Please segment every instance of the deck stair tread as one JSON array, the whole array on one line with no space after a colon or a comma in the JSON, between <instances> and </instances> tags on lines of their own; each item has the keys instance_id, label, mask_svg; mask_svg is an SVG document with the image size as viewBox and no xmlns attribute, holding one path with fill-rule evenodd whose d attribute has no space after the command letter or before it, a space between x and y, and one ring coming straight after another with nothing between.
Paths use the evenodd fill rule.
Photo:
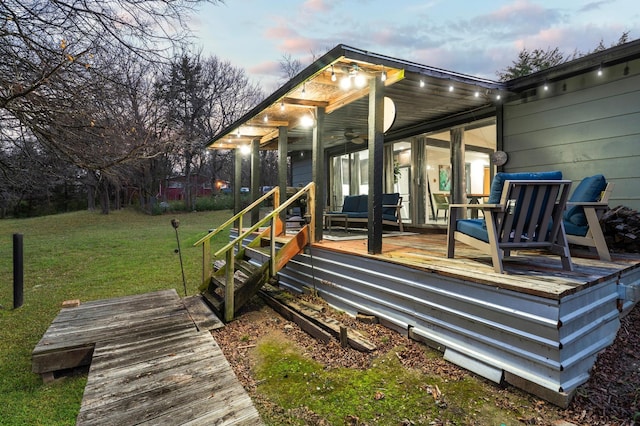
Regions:
<instances>
[{"instance_id":1,"label":"deck stair tread","mask_svg":"<svg viewBox=\"0 0 640 426\"><path fill-rule=\"evenodd\" d=\"M200 295L181 299L173 289L148 294L88 302L74 308L63 308L33 351L33 371L45 375L51 373L51 369L73 368L90 363L90 369L77 421L77 425L132 425L136 424L171 425L185 424L196 425L249 425L262 424L259 415L247 393L237 379L219 347L208 330L222 326L222 322L207 308Z\"/></svg>"}]
</instances>

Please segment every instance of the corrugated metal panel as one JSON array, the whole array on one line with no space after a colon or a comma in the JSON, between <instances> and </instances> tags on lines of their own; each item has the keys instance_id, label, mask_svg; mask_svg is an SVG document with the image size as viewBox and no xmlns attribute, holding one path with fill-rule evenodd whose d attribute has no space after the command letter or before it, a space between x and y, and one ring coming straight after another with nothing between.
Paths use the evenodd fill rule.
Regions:
<instances>
[{"instance_id":1,"label":"corrugated metal panel","mask_svg":"<svg viewBox=\"0 0 640 426\"><path fill-rule=\"evenodd\" d=\"M308 254L296 256L280 274L280 285L295 291L303 291L304 287L315 287L319 294L332 305L351 314L366 313L375 315L399 331L420 337L443 350L448 350L451 361L493 380L500 380L503 376L495 371L504 371L559 395L556 403L586 380L598 352L612 343L619 326L617 277L558 300L549 299L476 283L463 279L412 269L404 266L346 254L333 252L314 247Z\"/></svg>"}]
</instances>

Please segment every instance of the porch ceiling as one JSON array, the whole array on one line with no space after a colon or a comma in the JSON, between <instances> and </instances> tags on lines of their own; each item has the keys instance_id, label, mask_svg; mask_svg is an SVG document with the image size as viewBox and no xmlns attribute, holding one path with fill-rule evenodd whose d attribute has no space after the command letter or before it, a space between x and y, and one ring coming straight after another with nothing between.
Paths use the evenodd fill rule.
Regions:
<instances>
[{"instance_id":1,"label":"porch ceiling","mask_svg":"<svg viewBox=\"0 0 640 426\"><path fill-rule=\"evenodd\" d=\"M483 109L494 104L497 94L505 94L503 84L370 53L339 45L312 64L230 126L214 137L208 145L213 149L234 149L258 139L262 149L273 149L277 147L279 127L287 127L289 149L293 151L311 150L312 129L301 124L302 116L313 117L317 106L325 109L324 146L330 148L351 141L363 143L368 133L368 82L362 87L341 88L341 80L350 75L353 84L356 72L366 80L386 75L384 95L392 100L396 109L395 119L386 134L392 133L459 114Z\"/></svg>"}]
</instances>

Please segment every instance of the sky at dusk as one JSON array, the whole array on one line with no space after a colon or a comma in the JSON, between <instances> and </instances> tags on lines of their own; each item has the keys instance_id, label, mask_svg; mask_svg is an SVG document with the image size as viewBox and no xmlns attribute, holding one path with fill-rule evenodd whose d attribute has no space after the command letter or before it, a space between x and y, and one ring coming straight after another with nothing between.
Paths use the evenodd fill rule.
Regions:
<instances>
[{"instance_id":1,"label":"sky at dusk","mask_svg":"<svg viewBox=\"0 0 640 426\"><path fill-rule=\"evenodd\" d=\"M559 48L564 53L592 51L601 41L608 47L616 43L623 32L629 32L629 40L640 39L640 5L637 0L604 0L596 1L556 0L394 0L225 0L224 4L201 6L189 24L196 34L195 47L202 49L203 54L216 56L246 70L251 79L270 91L277 88L280 76L279 63L285 54L306 64L338 44L342 44L379 54L480 77L497 79L496 73L512 63L522 48L535 49Z\"/></svg>"}]
</instances>

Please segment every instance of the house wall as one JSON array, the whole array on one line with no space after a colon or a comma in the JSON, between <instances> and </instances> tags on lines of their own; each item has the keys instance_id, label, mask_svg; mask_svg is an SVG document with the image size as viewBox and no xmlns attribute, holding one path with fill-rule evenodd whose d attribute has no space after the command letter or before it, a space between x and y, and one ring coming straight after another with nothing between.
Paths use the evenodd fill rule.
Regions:
<instances>
[{"instance_id":1,"label":"house wall","mask_svg":"<svg viewBox=\"0 0 640 426\"><path fill-rule=\"evenodd\" d=\"M565 178L572 179L575 186L585 176L601 173L616 185L609 206L623 205L640 210L640 170L638 166L640 159L640 60L603 69L603 76L594 71L550 84L546 92L541 86L521 99L510 102L504 106L504 150L510 155L504 170L509 172L524 171L561 170Z\"/></svg>"},{"instance_id":2,"label":"house wall","mask_svg":"<svg viewBox=\"0 0 640 426\"><path fill-rule=\"evenodd\" d=\"M291 186L295 187L304 186L312 181L312 159L311 152L307 151L302 151L302 156L299 151L295 153L295 156L292 156L291 161L292 166L291 171L292 175L291 182Z\"/></svg>"}]
</instances>

